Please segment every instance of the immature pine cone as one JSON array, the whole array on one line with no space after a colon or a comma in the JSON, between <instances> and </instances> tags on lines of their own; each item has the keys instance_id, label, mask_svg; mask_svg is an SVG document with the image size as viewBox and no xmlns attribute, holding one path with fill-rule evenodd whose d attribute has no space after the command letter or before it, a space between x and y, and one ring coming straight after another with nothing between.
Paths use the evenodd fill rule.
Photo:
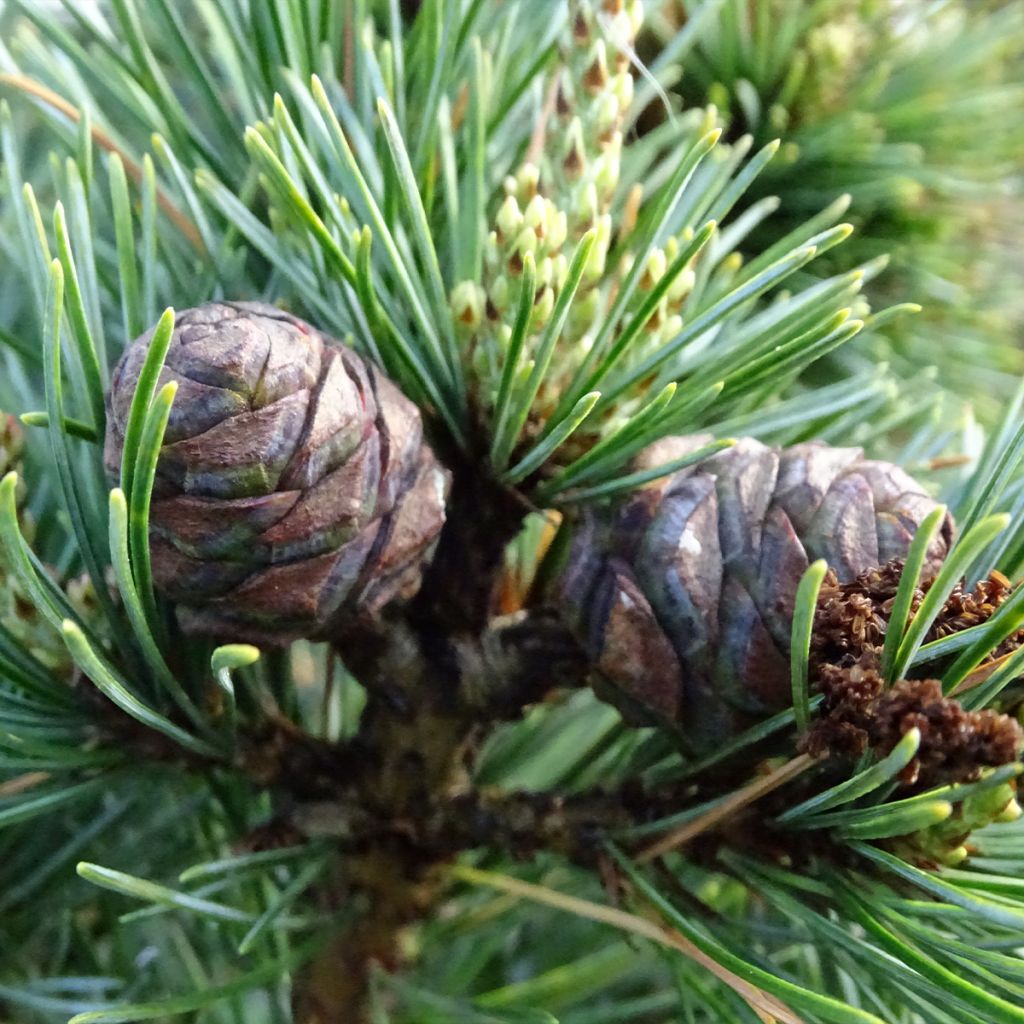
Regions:
<instances>
[{"instance_id":1,"label":"immature pine cone","mask_svg":"<svg viewBox=\"0 0 1024 1024\"><path fill-rule=\"evenodd\" d=\"M824 558L842 581L905 553L918 526L936 505L918 484L895 465L864 459L861 450L809 443L778 450L745 438L732 447L637 492L605 513L589 513L579 527L559 586L561 602L598 672L598 690L634 720L673 723L697 746L711 745L759 716L788 706L791 696L789 653L794 599L800 579L811 561ZM667 438L642 455L641 465L653 466L697 449L711 440L707 436ZM948 516L927 554L932 568L944 558L953 534Z\"/></svg>"},{"instance_id":2,"label":"immature pine cone","mask_svg":"<svg viewBox=\"0 0 1024 1024\"><path fill-rule=\"evenodd\" d=\"M178 604L179 618L187 631L228 639L265 643L319 635L339 617L356 612L375 612L395 597L408 596L419 586L421 570L444 522L449 477L423 439L419 412L380 371L303 321L262 303L212 303L179 313L160 383L177 380L178 388L158 465L151 520L151 546L155 585ZM117 479L129 409L152 330L128 347L115 369L110 395L105 461L111 480Z\"/></svg>"}]
</instances>

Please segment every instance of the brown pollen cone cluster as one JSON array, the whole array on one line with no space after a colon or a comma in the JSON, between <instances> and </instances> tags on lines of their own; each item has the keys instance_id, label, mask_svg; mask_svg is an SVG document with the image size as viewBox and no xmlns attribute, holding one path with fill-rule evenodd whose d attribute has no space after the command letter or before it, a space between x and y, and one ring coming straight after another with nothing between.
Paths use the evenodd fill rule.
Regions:
<instances>
[{"instance_id":1,"label":"brown pollen cone cluster","mask_svg":"<svg viewBox=\"0 0 1024 1024\"><path fill-rule=\"evenodd\" d=\"M869 748L886 755L912 727L921 730L921 742L917 755L900 775L903 784L922 790L941 784L974 781L982 769L1015 762L1024 746L1024 732L1013 717L990 710L966 711L955 697L943 695L941 683L935 679L904 679L887 688L879 670L885 635L902 569L902 562L895 559L844 584L830 571L820 592L812 643L812 675L824 697L820 718L804 739L804 749L818 756L832 754L857 756ZM998 572L968 590L958 583L943 606L926 639L933 640L985 622L1010 595L1010 583ZM1017 633L986 658L989 662L1024 642L1024 633ZM916 610L933 580L926 580L915 594L911 614Z\"/></svg>"}]
</instances>

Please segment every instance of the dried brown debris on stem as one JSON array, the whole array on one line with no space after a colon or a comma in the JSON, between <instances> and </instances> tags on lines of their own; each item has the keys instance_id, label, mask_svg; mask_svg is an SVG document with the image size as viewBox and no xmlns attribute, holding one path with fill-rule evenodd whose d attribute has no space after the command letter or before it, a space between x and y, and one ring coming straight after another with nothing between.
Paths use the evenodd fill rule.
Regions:
<instances>
[{"instance_id":1,"label":"dried brown debris on stem","mask_svg":"<svg viewBox=\"0 0 1024 1024\"><path fill-rule=\"evenodd\" d=\"M812 645L812 659L820 690L824 696L820 719L804 739L802 748L818 757L831 754L857 756L869 749L883 755L889 752L912 727L921 731L919 752L901 774L903 784L922 790L938 785L976 780L982 769L1016 761L1024 744L1024 732L1013 717L990 710L966 711L956 698L945 695L938 679L903 679L888 688L879 671L884 640L903 566L897 559L841 584L830 571L820 592ZM1011 594L1011 584L1001 573L995 572L971 589L959 582L947 599L925 638L935 640L983 623L990 618ZM993 661L1024 643L1024 633L1016 633L987 655L984 662ZM912 617L935 579L928 579L916 590L911 607Z\"/></svg>"},{"instance_id":2,"label":"dried brown debris on stem","mask_svg":"<svg viewBox=\"0 0 1024 1024\"><path fill-rule=\"evenodd\" d=\"M819 664L840 664L849 659L858 660L862 654L880 655L903 567L903 559L893 559L880 566L858 574L851 582L841 583L830 569L820 590L812 642L812 659ZM928 632L926 642L957 633L987 621L1009 597L1013 589L1008 579L1001 573L994 571L969 590L962 580L954 587ZM934 581L934 576L919 583L914 593L910 613L912 618ZM986 660L993 660L1024 641L1024 631L1013 635L996 650L987 655Z\"/></svg>"},{"instance_id":3,"label":"dried brown debris on stem","mask_svg":"<svg viewBox=\"0 0 1024 1024\"><path fill-rule=\"evenodd\" d=\"M891 751L911 728L919 729L922 737L918 753L899 776L904 784L923 790L939 785L977 780L982 769L1010 763L1018 758L1024 737L1020 725L1011 716L990 710L966 711L957 699L943 696L941 683L936 679L902 680L887 689L877 669L856 664L843 668L828 666L822 670L821 688L825 695L822 720L806 735L803 748L818 757L833 754L857 756L869 748L883 755Z\"/></svg>"}]
</instances>

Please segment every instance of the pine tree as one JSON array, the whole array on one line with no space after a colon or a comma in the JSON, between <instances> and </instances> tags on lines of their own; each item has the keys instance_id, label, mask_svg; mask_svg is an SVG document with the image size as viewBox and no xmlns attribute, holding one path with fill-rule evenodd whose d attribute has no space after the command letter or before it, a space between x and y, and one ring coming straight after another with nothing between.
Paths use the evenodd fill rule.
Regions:
<instances>
[{"instance_id":1,"label":"pine tree","mask_svg":"<svg viewBox=\"0 0 1024 1024\"><path fill-rule=\"evenodd\" d=\"M10 1021L480 1022L741 1021L931 1024L1024 1021L1020 998L1024 826L1015 797L1022 747L1024 397L1006 405L985 435L934 382L870 360L908 304L872 311L861 290L878 262L838 263L851 232L840 202L797 212L785 234L765 240L746 201L780 148L727 141L712 108L636 121L671 80L664 63L641 61L650 24L640 0L188 1L109 0L93 12L14 0L0 8L3 409L0 460L0 1005ZM686 46L687 28L660 43L669 58Z\"/></svg>"}]
</instances>

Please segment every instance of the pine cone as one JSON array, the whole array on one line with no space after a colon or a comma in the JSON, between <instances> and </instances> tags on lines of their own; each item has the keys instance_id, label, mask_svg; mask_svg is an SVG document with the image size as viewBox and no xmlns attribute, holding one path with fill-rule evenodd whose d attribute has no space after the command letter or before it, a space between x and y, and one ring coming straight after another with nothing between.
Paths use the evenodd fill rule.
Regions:
<instances>
[{"instance_id":1,"label":"pine cone","mask_svg":"<svg viewBox=\"0 0 1024 1024\"><path fill-rule=\"evenodd\" d=\"M380 371L310 325L271 306L254 303L212 303L179 313L160 383L174 379L179 384L158 465L151 519L151 545L155 585L178 604L178 616L187 632L264 643L319 635L338 618L358 612L374 613L394 598L411 596L443 524L449 477L423 439L419 412ZM111 479L117 478L130 406L152 330L129 346L114 370L104 459Z\"/></svg>"},{"instance_id":2,"label":"pine cone","mask_svg":"<svg viewBox=\"0 0 1024 1024\"><path fill-rule=\"evenodd\" d=\"M794 601L798 583L811 561L824 558L842 581L905 553L917 527L936 504L910 476L892 464L864 459L861 450L809 443L778 450L746 438L736 445L631 495L624 503L601 514L589 513L579 527L559 586L561 602L598 672L597 689L635 721L672 722L697 746L711 745L760 716L787 707L791 698L789 651ZM641 457L641 466L654 466L704 446L711 437L690 435L660 442ZM948 517L927 554L932 568L944 559L954 527Z\"/></svg>"}]
</instances>

